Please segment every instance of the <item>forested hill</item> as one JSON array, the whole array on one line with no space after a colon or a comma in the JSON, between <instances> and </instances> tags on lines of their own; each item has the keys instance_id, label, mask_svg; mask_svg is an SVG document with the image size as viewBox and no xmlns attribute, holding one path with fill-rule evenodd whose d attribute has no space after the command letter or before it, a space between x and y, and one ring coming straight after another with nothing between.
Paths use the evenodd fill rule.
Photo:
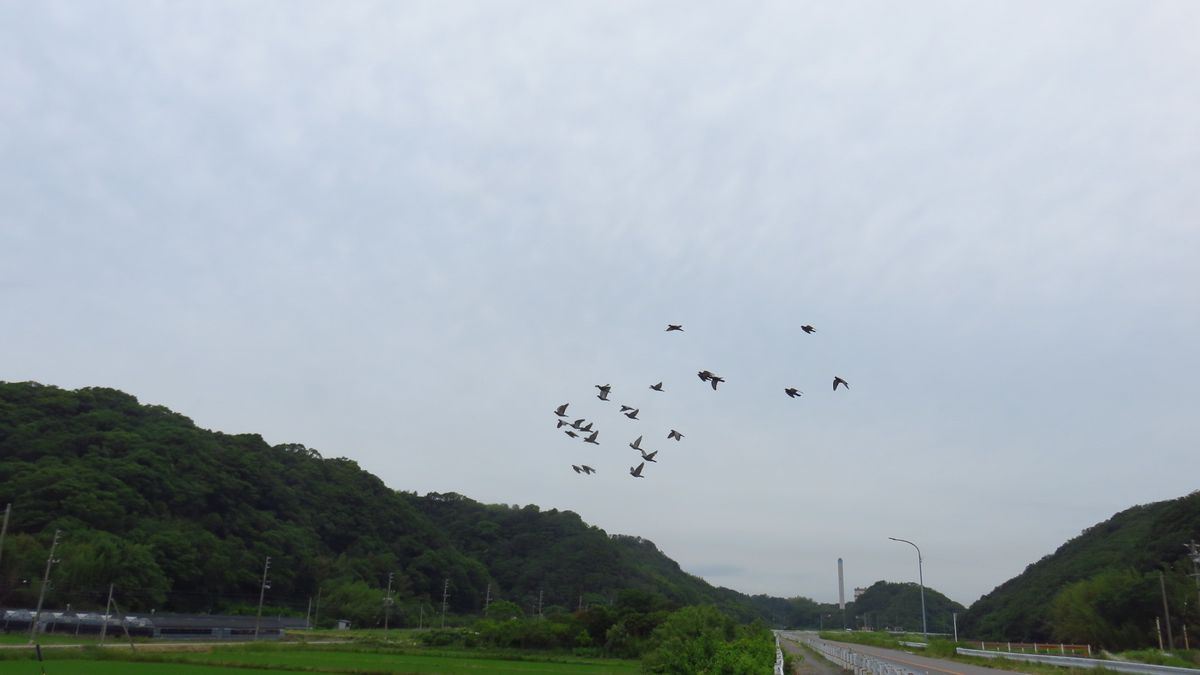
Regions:
<instances>
[{"instance_id":1,"label":"forested hill","mask_svg":"<svg viewBox=\"0 0 1200 675\"><path fill-rule=\"evenodd\" d=\"M575 608L579 602L611 602L620 592L641 591L668 605L712 603L745 620L760 614L753 599L685 573L650 542L634 537L609 535L570 512L480 504L456 494L419 495L393 490L346 458L329 459L301 445L269 446L259 435L229 435L197 428L189 419L160 406L141 405L133 396L104 387L70 391L34 383L0 383L0 504L13 503L12 519L0 562L0 605L32 606L54 531L63 531L47 604L101 607L110 582L123 608L189 611L230 611L256 603L265 559L270 556L268 606L304 612L310 599L320 596L321 616L349 618L364 626L380 620L382 591L391 572L396 600L393 624L441 602L446 579L450 612L478 612L487 594L530 608L541 590L544 605Z\"/></svg>"},{"instance_id":2,"label":"forested hill","mask_svg":"<svg viewBox=\"0 0 1200 675\"><path fill-rule=\"evenodd\" d=\"M1103 645L1111 648L1152 643L1155 618L1162 615L1163 604L1161 588L1165 584L1173 621L1196 625L1200 616L1195 600L1197 587L1188 574L1194 571L1185 544L1200 537L1200 491L1184 497L1130 508L1088 529L974 603L960 620L960 633L976 638L1018 640L1061 640ZM1160 583L1159 570L1165 572Z\"/></svg>"}]
</instances>

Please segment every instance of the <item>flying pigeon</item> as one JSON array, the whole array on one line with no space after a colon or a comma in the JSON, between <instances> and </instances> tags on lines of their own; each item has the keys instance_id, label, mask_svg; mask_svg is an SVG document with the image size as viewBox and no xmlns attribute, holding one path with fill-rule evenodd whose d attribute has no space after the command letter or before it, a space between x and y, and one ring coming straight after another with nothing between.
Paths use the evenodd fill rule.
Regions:
<instances>
[{"instance_id":1,"label":"flying pigeon","mask_svg":"<svg viewBox=\"0 0 1200 675\"><path fill-rule=\"evenodd\" d=\"M585 418L581 418L574 421L571 425L575 430L581 430L583 422L587 420Z\"/></svg>"},{"instance_id":2,"label":"flying pigeon","mask_svg":"<svg viewBox=\"0 0 1200 675\"><path fill-rule=\"evenodd\" d=\"M560 428L568 424L569 423L564 420L561 419L556 421L557 425L556 428Z\"/></svg>"},{"instance_id":3,"label":"flying pigeon","mask_svg":"<svg viewBox=\"0 0 1200 675\"><path fill-rule=\"evenodd\" d=\"M637 415L640 409L633 409L629 412L625 413L626 417L633 420L638 420Z\"/></svg>"},{"instance_id":4,"label":"flying pigeon","mask_svg":"<svg viewBox=\"0 0 1200 675\"><path fill-rule=\"evenodd\" d=\"M612 386L607 384L604 385L594 385L600 392L597 397L601 400L610 400L607 398Z\"/></svg>"},{"instance_id":5,"label":"flying pigeon","mask_svg":"<svg viewBox=\"0 0 1200 675\"><path fill-rule=\"evenodd\" d=\"M654 451L647 454L643 449L641 452L643 460L651 462L657 462L654 458L658 451Z\"/></svg>"},{"instance_id":6,"label":"flying pigeon","mask_svg":"<svg viewBox=\"0 0 1200 675\"><path fill-rule=\"evenodd\" d=\"M581 465L581 469L587 474L591 474L595 472L595 469L587 465Z\"/></svg>"},{"instance_id":7,"label":"flying pigeon","mask_svg":"<svg viewBox=\"0 0 1200 675\"><path fill-rule=\"evenodd\" d=\"M698 371L698 377L703 381L707 381L711 379L713 375L710 371L704 370Z\"/></svg>"},{"instance_id":8,"label":"flying pigeon","mask_svg":"<svg viewBox=\"0 0 1200 675\"><path fill-rule=\"evenodd\" d=\"M683 332L683 328L682 325L668 324L667 329L666 327L666 332L676 331Z\"/></svg>"},{"instance_id":9,"label":"flying pigeon","mask_svg":"<svg viewBox=\"0 0 1200 675\"><path fill-rule=\"evenodd\" d=\"M667 439L673 439L678 441L682 439L683 435L680 433L672 429L669 433Z\"/></svg>"},{"instance_id":10,"label":"flying pigeon","mask_svg":"<svg viewBox=\"0 0 1200 675\"><path fill-rule=\"evenodd\" d=\"M596 439L598 436L598 431L594 431L586 438L584 442L594 444L599 444Z\"/></svg>"},{"instance_id":11,"label":"flying pigeon","mask_svg":"<svg viewBox=\"0 0 1200 675\"><path fill-rule=\"evenodd\" d=\"M795 398L802 395L802 392L793 387L784 389L784 391L790 398Z\"/></svg>"},{"instance_id":12,"label":"flying pigeon","mask_svg":"<svg viewBox=\"0 0 1200 675\"><path fill-rule=\"evenodd\" d=\"M714 374L710 376L709 381L711 385L713 390L716 391L718 384L725 381L724 379Z\"/></svg>"},{"instance_id":13,"label":"flying pigeon","mask_svg":"<svg viewBox=\"0 0 1200 675\"><path fill-rule=\"evenodd\" d=\"M578 474L583 473L583 472L579 466L575 465L571 465L573 470Z\"/></svg>"},{"instance_id":14,"label":"flying pigeon","mask_svg":"<svg viewBox=\"0 0 1200 675\"><path fill-rule=\"evenodd\" d=\"M624 413L628 411L634 410L634 408L623 404L619 407L621 408L620 412Z\"/></svg>"},{"instance_id":15,"label":"flying pigeon","mask_svg":"<svg viewBox=\"0 0 1200 675\"><path fill-rule=\"evenodd\" d=\"M663 384L664 383L660 382L658 383L649 387L649 388L656 391L662 392L663 390Z\"/></svg>"},{"instance_id":16,"label":"flying pigeon","mask_svg":"<svg viewBox=\"0 0 1200 675\"><path fill-rule=\"evenodd\" d=\"M635 441L629 444L630 447L636 450L641 450L640 445L643 436L639 436Z\"/></svg>"},{"instance_id":17,"label":"flying pigeon","mask_svg":"<svg viewBox=\"0 0 1200 675\"><path fill-rule=\"evenodd\" d=\"M642 478L642 471L645 463L644 461L636 467L630 467L630 475L636 478Z\"/></svg>"},{"instance_id":18,"label":"flying pigeon","mask_svg":"<svg viewBox=\"0 0 1200 675\"><path fill-rule=\"evenodd\" d=\"M810 334L814 333L816 329L811 325L804 325L800 327L806 334Z\"/></svg>"},{"instance_id":19,"label":"flying pigeon","mask_svg":"<svg viewBox=\"0 0 1200 675\"><path fill-rule=\"evenodd\" d=\"M593 424L594 423L591 422L578 429L582 432L591 432Z\"/></svg>"},{"instance_id":20,"label":"flying pigeon","mask_svg":"<svg viewBox=\"0 0 1200 675\"><path fill-rule=\"evenodd\" d=\"M569 404L570 403L564 403L554 410L555 415L562 417L566 417L566 410Z\"/></svg>"},{"instance_id":21,"label":"flying pigeon","mask_svg":"<svg viewBox=\"0 0 1200 675\"><path fill-rule=\"evenodd\" d=\"M577 438L578 434L573 431L569 430L568 430L563 433L573 438Z\"/></svg>"},{"instance_id":22,"label":"flying pigeon","mask_svg":"<svg viewBox=\"0 0 1200 675\"><path fill-rule=\"evenodd\" d=\"M844 385L848 390L849 386L847 381L835 375L833 382L833 390L837 390L839 384Z\"/></svg>"}]
</instances>

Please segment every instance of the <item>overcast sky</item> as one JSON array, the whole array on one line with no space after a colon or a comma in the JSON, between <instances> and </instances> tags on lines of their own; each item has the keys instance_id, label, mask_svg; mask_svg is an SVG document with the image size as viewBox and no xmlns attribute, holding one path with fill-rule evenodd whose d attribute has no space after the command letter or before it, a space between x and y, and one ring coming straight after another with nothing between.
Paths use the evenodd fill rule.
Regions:
<instances>
[{"instance_id":1,"label":"overcast sky","mask_svg":"<svg viewBox=\"0 0 1200 675\"><path fill-rule=\"evenodd\" d=\"M846 587L917 579L915 552L889 535L921 545L926 584L967 605L1087 527L1133 505L1183 496L1197 487L1200 433L1200 2L1173 2L655 2L0 2L0 380L118 388L225 433L255 433L353 459L397 490L459 492L480 501L572 510L609 532L645 536L692 573L745 592L837 600L836 559L845 558ZM556 430L552 410L562 403L600 429L598 448ZM659 455L640 481L629 476L635 436ZM715 393L695 376L703 368L727 379ZM612 403L598 402L593 384L612 384ZM620 402L641 408L638 422L619 415ZM599 470L585 479L569 468L582 462ZM834 374L851 388L832 392Z\"/></svg>"}]
</instances>

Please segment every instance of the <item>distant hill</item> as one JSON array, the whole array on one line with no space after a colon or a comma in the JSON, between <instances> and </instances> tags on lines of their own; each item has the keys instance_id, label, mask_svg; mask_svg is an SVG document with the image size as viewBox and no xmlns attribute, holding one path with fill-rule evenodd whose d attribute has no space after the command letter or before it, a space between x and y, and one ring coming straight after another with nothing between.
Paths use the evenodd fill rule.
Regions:
<instances>
[{"instance_id":1,"label":"distant hill","mask_svg":"<svg viewBox=\"0 0 1200 675\"><path fill-rule=\"evenodd\" d=\"M861 624L875 629L902 630L917 632L922 631L921 589L917 583L897 583L878 581L866 589L851 605L851 613L857 617ZM933 589L926 587L924 591L925 607L925 623L930 633L951 633L953 629L953 614L965 612L966 608Z\"/></svg>"},{"instance_id":2,"label":"distant hill","mask_svg":"<svg viewBox=\"0 0 1200 675\"><path fill-rule=\"evenodd\" d=\"M1200 606L1197 602L1197 587L1187 575L1193 571L1185 544L1200 537L1200 491L1182 498L1132 507L1086 530L972 604L959 623L960 634L981 639L1043 641L1063 639L1115 646L1151 644L1156 616L1162 618L1161 587L1165 585L1175 625L1186 619L1190 626L1200 625ZM1161 582L1158 576L1159 570L1165 571Z\"/></svg>"},{"instance_id":3,"label":"distant hill","mask_svg":"<svg viewBox=\"0 0 1200 675\"><path fill-rule=\"evenodd\" d=\"M608 534L571 512L478 503L460 495L397 492L347 458L324 458L316 451L297 444L270 446L256 434L229 435L197 428L190 419L160 406L143 405L126 393L102 387L69 391L35 383L0 383L0 503L13 502L13 513L0 564L0 605L31 606L55 529L63 530L47 604L101 607L110 582L122 608L188 611L244 611L256 604L265 560L270 556L268 603L278 611L304 612L313 600L323 617L353 618L359 626L376 624L382 615L382 593L390 572L397 599L392 620L396 626L439 607L447 580L450 612L479 612L488 595L531 608L541 592L543 605L574 609L581 603L611 603L620 592L639 591L666 605L715 604L744 621L765 615L770 601L715 587L687 573L644 538Z\"/></svg>"}]
</instances>

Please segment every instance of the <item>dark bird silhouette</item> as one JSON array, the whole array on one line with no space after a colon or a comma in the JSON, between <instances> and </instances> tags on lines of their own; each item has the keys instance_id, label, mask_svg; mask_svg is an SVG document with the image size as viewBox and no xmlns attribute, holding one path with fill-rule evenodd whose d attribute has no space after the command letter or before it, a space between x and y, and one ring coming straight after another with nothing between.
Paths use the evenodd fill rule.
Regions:
<instances>
[{"instance_id":1,"label":"dark bird silhouette","mask_svg":"<svg viewBox=\"0 0 1200 675\"><path fill-rule=\"evenodd\" d=\"M607 384L603 385L594 385L600 392L597 397L598 398L605 401L609 400L608 396L611 390L611 385Z\"/></svg>"},{"instance_id":2,"label":"dark bird silhouette","mask_svg":"<svg viewBox=\"0 0 1200 675\"><path fill-rule=\"evenodd\" d=\"M561 419L556 421L557 425L556 428L560 428L568 424L569 423L564 420Z\"/></svg>"},{"instance_id":3,"label":"dark bird silhouette","mask_svg":"<svg viewBox=\"0 0 1200 675\"><path fill-rule=\"evenodd\" d=\"M582 432L591 432L592 430L593 424L594 423L590 422L589 423L578 429Z\"/></svg>"},{"instance_id":4,"label":"dark bird silhouette","mask_svg":"<svg viewBox=\"0 0 1200 675\"><path fill-rule=\"evenodd\" d=\"M698 377L703 381L707 381L711 379L713 375L710 371L704 370L698 371Z\"/></svg>"},{"instance_id":5,"label":"dark bird silhouette","mask_svg":"<svg viewBox=\"0 0 1200 675\"><path fill-rule=\"evenodd\" d=\"M801 328L806 334L812 334L817 330L811 325L802 325Z\"/></svg>"},{"instance_id":6,"label":"dark bird silhouette","mask_svg":"<svg viewBox=\"0 0 1200 675\"><path fill-rule=\"evenodd\" d=\"M573 438L577 438L578 434L573 431L569 430L568 430L563 433Z\"/></svg>"},{"instance_id":7,"label":"dark bird silhouette","mask_svg":"<svg viewBox=\"0 0 1200 675\"><path fill-rule=\"evenodd\" d=\"M709 381L711 385L713 390L716 391L718 384L725 381L724 379L714 374L710 376Z\"/></svg>"},{"instance_id":8,"label":"dark bird silhouette","mask_svg":"<svg viewBox=\"0 0 1200 675\"><path fill-rule=\"evenodd\" d=\"M584 442L594 444L599 444L597 440L598 434L598 430L590 434L585 440Z\"/></svg>"},{"instance_id":9,"label":"dark bird silhouette","mask_svg":"<svg viewBox=\"0 0 1200 675\"><path fill-rule=\"evenodd\" d=\"M628 445L633 449L641 451L640 444L643 437L639 436L637 439Z\"/></svg>"},{"instance_id":10,"label":"dark bird silhouette","mask_svg":"<svg viewBox=\"0 0 1200 675\"><path fill-rule=\"evenodd\" d=\"M845 386L848 390L849 386L847 381L835 375L833 382L833 390L837 390L839 384Z\"/></svg>"},{"instance_id":11,"label":"dark bird silhouette","mask_svg":"<svg viewBox=\"0 0 1200 675\"><path fill-rule=\"evenodd\" d=\"M572 427L577 430L580 430L584 421L586 421L585 418L580 418L571 423Z\"/></svg>"},{"instance_id":12,"label":"dark bird silhouette","mask_svg":"<svg viewBox=\"0 0 1200 675\"><path fill-rule=\"evenodd\" d=\"M623 404L619 407L621 408L620 412L624 413L628 411L634 410L634 408Z\"/></svg>"},{"instance_id":13,"label":"dark bird silhouette","mask_svg":"<svg viewBox=\"0 0 1200 675\"><path fill-rule=\"evenodd\" d=\"M581 469L586 473L590 475L590 474L595 473L595 469L587 465L581 465Z\"/></svg>"},{"instance_id":14,"label":"dark bird silhouette","mask_svg":"<svg viewBox=\"0 0 1200 675\"><path fill-rule=\"evenodd\" d=\"M571 465L573 470L578 474L583 473L582 469L579 466L575 465Z\"/></svg>"},{"instance_id":15,"label":"dark bird silhouette","mask_svg":"<svg viewBox=\"0 0 1200 675\"><path fill-rule=\"evenodd\" d=\"M662 392L663 390L663 384L664 383L660 382L658 383L649 387L649 388L656 391Z\"/></svg>"},{"instance_id":16,"label":"dark bird silhouette","mask_svg":"<svg viewBox=\"0 0 1200 675\"><path fill-rule=\"evenodd\" d=\"M683 328L682 325L668 324L667 329L666 327L666 332L676 331L683 332Z\"/></svg>"},{"instance_id":17,"label":"dark bird silhouette","mask_svg":"<svg viewBox=\"0 0 1200 675\"><path fill-rule=\"evenodd\" d=\"M669 433L667 439L673 439L678 441L682 439L683 435L675 430L671 429Z\"/></svg>"},{"instance_id":18,"label":"dark bird silhouette","mask_svg":"<svg viewBox=\"0 0 1200 675\"><path fill-rule=\"evenodd\" d=\"M637 420L637 414L639 413L639 409L634 409L629 412L625 413L626 417L633 420Z\"/></svg>"},{"instance_id":19,"label":"dark bird silhouette","mask_svg":"<svg viewBox=\"0 0 1200 675\"><path fill-rule=\"evenodd\" d=\"M656 463L655 457L658 451L654 451L647 454L644 450L640 450L641 454L644 461L654 462Z\"/></svg>"},{"instance_id":20,"label":"dark bird silhouette","mask_svg":"<svg viewBox=\"0 0 1200 675\"><path fill-rule=\"evenodd\" d=\"M783 391L790 397L795 398L802 395L802 392L801 392L795 388L787 388Z\"/></svg>"},{"instance_id":21,"label":"dark bird silhouette","mask_svg":"<svg viewBox=\"0 0 1200 675\"><path fill-rule=\"evenodd\" d=\"M642 471L644 467L645 462L644 461L636 467L630 467L630 475L636 478L642 478Z\"/></svg>"},{"instance_id":22,"label":"dark bird silhouette","mask_svg":"<svg viewBox=\"0 0 1200 675\"><path fill-rule=\"evenodd\" d=\"M566 417L566 411L569 403L564 403L554 410L555 415L562 417Z\"/></svg>"}]
</instances>

